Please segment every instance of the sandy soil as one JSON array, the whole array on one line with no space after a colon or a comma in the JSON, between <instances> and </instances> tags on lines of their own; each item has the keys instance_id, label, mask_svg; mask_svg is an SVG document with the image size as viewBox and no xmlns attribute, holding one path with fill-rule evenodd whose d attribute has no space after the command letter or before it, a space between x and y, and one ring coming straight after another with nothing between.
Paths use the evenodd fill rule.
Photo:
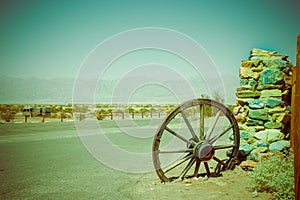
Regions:
<instances>
[{"instance_id":1,"label":"sandy soil","mask_svg":"<svg viewBox=\"0 0 300 200\"><path fill-rule=\"evenodd\" d=\"M224 200L243 199L258 199L256 200L270 199L272 195L265 193L256 193L252 191L248 188L250 178L249 173L245 172L241 168L237 168L233 171L229 171L223 172L221 177L205 178L200 177L200 178L187 179L182 181L165 183L161 183L153 172L141 177L136 184L132 189L133 199L183 199L187 200L204 199L220 199Z\"/></svg>"}]
</instances>

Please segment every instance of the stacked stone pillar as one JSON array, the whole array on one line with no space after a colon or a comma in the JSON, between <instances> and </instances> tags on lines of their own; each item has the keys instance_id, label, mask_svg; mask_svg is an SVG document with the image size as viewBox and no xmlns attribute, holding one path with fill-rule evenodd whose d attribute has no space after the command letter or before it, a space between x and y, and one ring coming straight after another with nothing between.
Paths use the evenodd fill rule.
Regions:
<instances>
[{"instance_id":1,"label":"stacked stone pillar","mask_svg":"<svg viewBox=\"0 0 300 200\"><path fill-rule=\"evenodd\" d=\"M284 149L289 147L289 129L291 97L291 70L292 64L287 60L288 56L279 54L276 52L270 52L265 50L253 49L250 53L249 59L241 62L241 66L239 71L240 79L240 86L237 90L236 95L237 106L234 108L233 112L238 122L240 130L241 142L240 149L245 151L250 159L256 160L260 159L261 153L265 153L271 151L281 151Z\"/></svg>"}]
</instances>

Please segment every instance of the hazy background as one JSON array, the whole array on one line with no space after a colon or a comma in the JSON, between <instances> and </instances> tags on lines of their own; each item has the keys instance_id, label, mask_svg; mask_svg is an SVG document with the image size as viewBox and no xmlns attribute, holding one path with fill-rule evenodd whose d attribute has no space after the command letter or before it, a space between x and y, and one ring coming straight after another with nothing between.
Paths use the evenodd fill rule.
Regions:
<instances>
[{"instance_id":1,"label":"hazy background","mask_svg":"<svg viewBox=\"0 0 300 200\"><path fill-rule=\"evenodd\" d=\"M72 99L73 84L80 66L91 51L101 42L113 35L129 29L147 27L159 27L172 29L183 33L191 37L204 47L215 63L223 77L229 102L234 102L235 97L234 92L239 83L238 72L240 61L248 58L250 50L255 47L278 52L289 55L291 60L295 65L296 43L296 38L300 31L300 21L299 2L295 0L267 0L261 1L257 0L247 1L233 0L229 1L193 0L180 1L176 0L138 0L118 1L114 0L106 1L62 0L2 0L0 4L0 103L70 103ZM106 91L111 91L112 84L110 82L118 79L118 77L108 76ZM168 100L167 95L163 90L155 95L162 96L162 100ZM195 81L195 87L199 87L199 95L206 92L201 90L201 79L200 82ZM145 91L144 96L146 100L153 93ZM196 79L191 75L189 79Z\"/></svg>"}]
</instances>

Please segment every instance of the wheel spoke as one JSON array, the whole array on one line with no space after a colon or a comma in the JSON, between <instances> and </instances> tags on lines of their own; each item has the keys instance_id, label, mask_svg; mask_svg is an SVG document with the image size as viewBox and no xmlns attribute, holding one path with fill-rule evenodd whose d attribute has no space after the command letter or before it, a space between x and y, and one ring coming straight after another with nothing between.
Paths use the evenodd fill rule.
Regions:
<instances>
[{"instance_id":1,"label":"wheel spoke","mask_svg":"<svg viewBox=\"0 0 300 200\"><path fill-rule=\"evenodd\" d=\"M208 164L207 162L204 162L204 164L207 174L208 177L212 176L211 175Z\"/></svg>"},{"instance_id":2,"label":"wheel spoke","mask_svg":"<svg viewBox=\"0 0 300 200\"><path fill-rule=\"evenodd\" d=\"M200 134L200 140L203 141L204 139L204 105L202 102L200 105L200 120L199 124Z\"/></svg>"},{"instance_id":3,"label":"wheel spoke","mask_svg":"<svg viewBox=\"0 0 300 200\"><path fill-rule=\"evenodd\" d=\"M230 126L221 132L221 133L214 137L209 140L209 143L212 144L217 140L220 138L230 130L233 126L232 124L231 126Z\"/></svg>"},{"instance_id":4,"label":"wheel spoke","mask_svg":"<svg viewBox=\"0 0 300 200\"><path fill-rule=\"evenodd\" d=\"M190 132L193 138L196 142L199 142L199 140L194 131L194 130L191 125L188 119L184 113L185 112L181 111L181 114Z\"/></svg>"},{"instance_id":5,"label":"wheel spoke","mask_svg":"<svg viewBox=\"0 0 300 200\"><path fill-rule=\"evenodd\" d=\"M174 131L167 127L164 129L166 130L170 133L183 141L189 145L190 145L194 144L190 141L186 139Z\"/></svg>"},{"instance_id":6,"label":"wheel spoke","mask_svg":"<svg viewBox=\"0 0 300 200\"><path fill-rule=\"evenodd\" d=\"M166 173L178 166L185 162L193 157L193 155L191 154L189 154L183 158L175 163L168 167L164 170L164 173Z\"/></svg>"},{"instance_id":7,"label":"wheel spoke","mask_svg":"<svg viewBox=\"0 0 300 200\"><path fill-rule=\"evenodd\" d=\"M226 167L227 167L227 164L225 163L221 160L216 157L213 157L213 159L222 165Z\"/></svg>"},{"instance_id":8,"label":"wheel spoke","mask_svg":"<svg viewBox=\"0 0 300 200\"><path fill-rule=\"evenodd\" d=\"M203 172L209 177L220 174L221 170L226 170L235 164L240 143L239 128L234 115L230 114L225 105L210 99L202 98L187 101L176 107L173 111L168 114L157 131L153 141L152 150L153 162L156 173L163 182L173 181L175 179L183 179L192 176L197 177ZM174 147L163 147L167 143L168 145L171 137L179 144ZM186 124L177 128L178 122ZM170 160L169 156L176 156L176 158ZM233 138L226 136L233 133ZM216 165L214 172L212 167ZM206 116L211 116L207 120ZM222 158L226 156L226 161Z\"/></svg>"},{"instance_id":9,"label":"wheel spoke","mask_svg":"<svg viewBox=\"0 0 300 200\"><path fill-rule=\"evenodd\" d=\"M219 150L223 149L232 148L236 146L237 145L217 145L219 146L214 146L215 151L216 150Z\"/></svg>"},{"instance_id":10,"label":"wheel spoke","mask_svg":"<svg viewBox=\"0 0 300 200\"><path fill-rule=\"evenodd\" d=\"M212 125L207 133L205 137L208 141L209 140L211 136L211 134L213 131L216 125L221 113L221 110L219 110L216 115L214 119L214 121Z\"/></svg>"},{"instance_id":11,"label":"wheel spoke","mask_svg":"<svg viewBox=\"0 0 300 200\"><path fill-rule=\"evenodd\" d=\"M196 161L196 164L194 172L194 177L197 177L199 170L201 162L198 158Z\"/></svg>"},{"instance_id":12,"label":"wheel spoke","mask_svg":"<svg viewBox=\"0 0 300 200\"><path fill-rule=\"evenodd\" d=\"M183 179L183 178L190 169L195 162L195 160L193 157L189 162L185 168L181 173L179 177L179 179Z\"/></svg>"},{"instance_id":13,"label":"wheel spoke","mask_svg":"<svg viewBox=\"0 0 300 200\"><path fill-rule=\"evenodd\" d=\"M164 154L173 153L191 153L194 151L192 149L189 149L185 150L176 150L164 151L160 151L158 152Z\"/></svg>"}]
</instances>

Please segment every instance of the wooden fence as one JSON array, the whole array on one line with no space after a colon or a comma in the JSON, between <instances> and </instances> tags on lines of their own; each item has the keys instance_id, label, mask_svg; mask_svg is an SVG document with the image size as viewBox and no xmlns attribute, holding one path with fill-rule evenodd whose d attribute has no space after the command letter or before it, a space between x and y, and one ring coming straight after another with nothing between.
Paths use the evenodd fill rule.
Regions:
<instances>
[{"instance_id":1,"label":"wooden fence","mask_svg":"<svg viewBox=\"0 0 300 200\"><path fill-rule=\"evenodd\" d=\"M291 118L291 145L294 151L294 176L295 194L295 198L296 200L300 199L300 153L300 144L299 146L300 138L300 85L300 35L298 35L297 40L296 64L296 67L293 68L293 79L292 92L291 113L292 117Z\"/></svg>"},{"instance_id":2,"label":"wooden fence","mask_svg":"<svg viewBox=\"0 0 300 200\"><path fill-rule=\"evenodd\" d=\"M124 112L115 112L103 113L99 112L98 115L99 119L111 119L109 120L118 119L136 119L153 118L162 118L167 114L164 112L143 112L139 113L131 112L132 113Z\"/></svg>"}]
</instances>

